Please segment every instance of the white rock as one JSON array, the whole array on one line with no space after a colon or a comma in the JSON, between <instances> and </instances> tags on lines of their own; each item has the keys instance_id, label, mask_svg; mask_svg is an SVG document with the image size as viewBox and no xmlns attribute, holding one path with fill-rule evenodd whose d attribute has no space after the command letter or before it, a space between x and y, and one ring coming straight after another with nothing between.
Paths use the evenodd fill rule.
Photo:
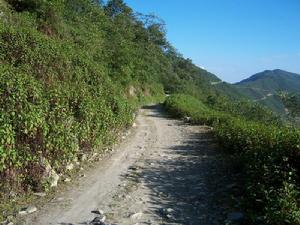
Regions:
<instances>
[{"instance_id":1,"label":"white rock","mask_svg":"<svg viewBox=\"0 0 300 225\"><path fill-rule=\"evenodd\" d=\"M60 179L59 175L55 172L56 171L52 169L50 175L49 179L50 183L50 187L57 187L59 179Z\"/></svg>"},{"instance_id":2,"label":"white rock","mask_svg":"<svg viewBox=\"0 0 300 225\"><path fill-rule=\"evenodd\" d=\"M66 167L66 170L70 170L69 171L74 169L74 164L73 163L69 163Z\"/></svg>"},{"instance_id":3,"label":"white rock","mask_svg":"<svg viewBox=\"0 0 300 225\"><path fill-rule=\"evenodd\" d=\"M46 195L46 193L42 192L38 192L40 193L33 193L33 195L40 197L45 197Z\"/></svg>"},{"instance_id":4,"label":"white rock","mask_svg":"<svg viewBox=\"0 0 300 225\"><path fill-rule=\"evenodd\" d=\"M175 211L171 208L167 208L166 211L166 212L171 213Z\"/></svg>"},{"instance_id":5,"label":"white rock","mask_svg":"<svg viewBox=\"0 0 300 225\"><path fill-rule=\"evenodd\" d=\"M132 127L137 127L137 124L135 123L133 123Z\"/></svg>"},{"instance_id":6,"label":"white rock","mask_svg":"<svg viewBox=\"0 0 300 225\"><path fill-rule=\"evenodd\" d=\"M37 208L34 206L30 206L26 208L25 208L20 211L19 212L18 214L22 216L33 213L37 211Z\"/></svg>"},{"instance_id":7,"label":"white rock","mask_svg":"<svg viewBox=\"0 0 300 225\"><path fill-rule=\"evenodd\" d=\"M17 213L21 216L27 215L28 214L26 210L22 210Z\"/></svg>"},{"instance_id":8,"label":"white rock","mask_svg":"<svg viewBox=\"0 0 300 225\"><path fill-rule=\"evenodd\" d=\"M51 166L47 159L43 157L41 157L40 160L40 164L44 167L44 171L42 179L44 181L49 181L50 185L50 187L56 187L59 179L59 175L56 172Z\"/></svg>"},{"instance_id":9,"label":"white rock","mask_svg":"<svg viewBox=\"0 0 300 225\"><path fill-rule=\"evenodd\" d=\"M67 182L65 183L71 182L71 179L70 178L66 178L65 177L64 182Z\"/></svg>"},{"instance_id":10,"label":"white rock","mask_svg":"<svg viewBox=\"0 0 300 225\"><path fill-rule=\"evenodd\" d=\"M37 208L34 206L29 206L26 210L27 213L29 214L33 213L37 211Z\"/></svg>"},{"instance_id":11,"label":"white rock","mask_svg":"<svg viewBox=\"0 0 300 225\"><path fill-rule=\"evenodd\" d=\"M165 216L169 219L173 218L173 216L169 214L168 214Z\"/></svg>"},{"instance_id":12,"label":"white rock","mask_svg":"<svg viewBox=\"0 0 300 225\"><path fill-rule=\"evenodd\" d=\"M138 220L142 218L143 214L142 212L137 212L139 213L135 213L130 216L130 218L134 220Z\"/></svg>"},{"instance_id":13,"label":"white rock","mask_svg":"<svg viewBox=\"0 0 300 225\"><path fill-rule=\"evenodd\" d=\"M106 219L106 216L105 215L101 215L100 220L100 221L104 223Z\"/></svg>"},{"instance_id":14,"label":"white rock","mask_svg":"<svg viewBox=\"0 0 300 225\"><path fill-rule=\"evenodd\" d=\"M86 156L88 155L83 153L78 156L78 157L80 161L86 161L88 157Z\"/></svg>"}]
</instances>

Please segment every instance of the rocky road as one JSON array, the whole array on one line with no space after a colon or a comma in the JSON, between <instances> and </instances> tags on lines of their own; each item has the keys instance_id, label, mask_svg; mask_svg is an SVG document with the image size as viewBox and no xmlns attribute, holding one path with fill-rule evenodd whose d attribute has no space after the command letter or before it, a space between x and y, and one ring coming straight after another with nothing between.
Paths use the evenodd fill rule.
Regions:
<instances>
[{"instance_id":1,"label":"rocky road","mask_svg":"<svg viewBox=\"0 0 300 225\"><path fill-rule=\"evenodd\" d=\"M95 167L65 192L61 193L37 211L24 219L26 225L69 225L92 224L116 224L120 225L143 224L184 224L191 225L224 224L232 207L228 197L235 185L230 175L224 155L217 149L211 128L203 126L193 126L178 120L170 119L164 114L159 106L149 106L141 109L136 122L137 126L132 129L131 134L113 153L110 157L95 163ZM237 217L242 215L232 213L231 216Z\"/></svg>"}]
</instances>

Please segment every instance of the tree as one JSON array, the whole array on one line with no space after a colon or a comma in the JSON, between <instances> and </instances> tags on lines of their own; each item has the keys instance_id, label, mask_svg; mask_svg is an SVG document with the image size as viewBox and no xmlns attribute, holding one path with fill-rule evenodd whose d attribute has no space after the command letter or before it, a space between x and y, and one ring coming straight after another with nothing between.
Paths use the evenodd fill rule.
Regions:
<instances>
[{"instance_id":1,"label":"tree","mask_svg":"<svg viewBox=\"0 0 300 225\"><path fill-rule=\"evenodd\" d=\"M127 6L124 2L123 0L109 0L104 8L105 10L106 15L107 15L112 18L116 18L115 17L121 14L127 15L132 15L132 9Z\"/></svg>"}]
</instances>

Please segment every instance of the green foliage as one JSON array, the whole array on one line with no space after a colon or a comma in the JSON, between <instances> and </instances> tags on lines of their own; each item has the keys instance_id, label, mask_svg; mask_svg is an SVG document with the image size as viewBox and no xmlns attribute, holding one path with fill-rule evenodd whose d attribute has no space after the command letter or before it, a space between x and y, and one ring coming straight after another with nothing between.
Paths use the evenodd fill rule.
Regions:
<instances>
[{"instance_id":1,"label":"green foliage","mask_svg":"<svg viewBox=\"0 0 300 225\"><path fill-rule=\"evenodd\" d=\"M210 98L208 102L214 103L215 107L222 111L211 110L198 100L190 96L184 95L173 95L166 99L165 104L166 108L172 115L177 117L190 116L193 123L213 125L217 137L221 146L226 150L238 156L242 159L243 164L241 169L245 178L244 183L245 199L248 210L257 213L263 214L266 224L299 224L300 217L299 204L299 192L298 188L300 173L300 130L291 127L279 126L276 117L275 119L270 115L262 113L264 108L255 109L255 105L247 105L250 103L234 103L231 107L228 101L225 105L218 105ZM233 109L239 105L240 112Z\"/></svg>"},{"instance_id":2,"label":"green foliage","mask_svg":"<svg viewBox=\"0 0 300 225\"><path fill-rule=\"evenodd\" d=\"M1 194L12 190L19 193L33 189L38 190L43 186L41 182L45 169L42 160L46 160L57 172L64 172L66 163L76 159L80 153L91 153L115 141L117 132L131 124L135 110L144 102L158 102L163 100L166 93L178 93L166 99L165 106L177 117L191 117L192 122L215 126L221 142L225 143L227 148L248 158L246 165L250 181L253 177L263 184L250 190L267 200L264 209L270 219L275 218L274 213L280 212L278 219L287 218L291 221L297 221L298 217L296 197L298 192L294 188L299 162L298 146L299 134L297 130L280 129L275 125L268 127L265 123L276 124L276 117L263 109L246 102L230 104L230 99L238 99L242 98L233 86L228 84L214 85L221 82L216 76L194 65L190 59L184 59L166 40L164 22L152 15L148 16L136 14L121 0L111 0L104 4L97 1L81 0L6 0L6 2L0 1L0 10L4 12L0 19L0 182ZM275 209L271 208L269 202L277 198ZM221 95L227 96L226 101L221 102ZM286 175L295 170L295 176ZM289 211L284 210L289 206L290 201L292 205Z\"/></svg>"},{"instance_id":3,"label":"green foliage","mask_svg":"<svg viewBox=\"0 0 300 225\"><path fill-rule=\"evenodd\" d=\"M38 151L41 139L34 143L30 143L32 139L39 139L40 135L45 135L47 132L45 117L46 105L43 99L41 87L33 78L25 74L17 73L12 70L5 68L1 70L0 82L1 106L0 110L1 114L1 141L2 149L5 153L0 156L0 172L2 172L6 169L16 166L16 168L20 168L24 166L24 162L29 162L34 160L34 156L30 154L30 151Z\"/></svg>"},{"instance_id":4,"label":"green foliage","mask_svg":"<svg viewBox=\"0 0 300 225\"><path fill-rule=\"evenodd\" d=\"M195 98L194 97L182 94L174 94L167 98L165 102L165 105L173 116L182 118L185 117L189 116L208 110L208 109L202 102Z\"/></svg>"},{"instance_id":5,"label":"green foliage","mask_svg":"<svg viewBox=\"0 0 300 225\"><path fill-rule=\"evenodd\" d=\"M86 0L25 1L7 0L7 4L1 2L1 10L5 11L5 20L0 17L0 165L1 189L0 196L5 192L11 190L20 193L33 189L41 188L42 177L45 169L40 159L45 159L55 169L60 172L65 171L65 164L77 158L82 152L90 153L114 142L118 132L131 124L135 110L146 101L161 101L164 96L164 88L161 82L168 62L166 55L155 37L164 38L164 33L158 20L147 24L133 15L132 10L121 1L111 1L104 7L100 4ZM108 15L108 11L114 12L117 16ZM149 31L149 26L156 26ZM130 87L135 91L129 92Z\"/></svg>"},{"instance_id":6,"label":"green foliage","mask_svg":"<svg viewBox=\"0 0 300 225\"><path fill-rule=\"evenodd\" d=\"M250 120L269 124L271 123L274 124L281 124L280 117L272 111L266 107L265 107L260 104L252 102L253 101L245 100L233 101L228 98L220 96L216 97L212 96L209 96L206 101L207 105L209 106L215 110L225 112L235 116L241 116Z\"/></svg>"},{"instance_id":7,"label":"green foliage","mask_svg":"<svg viewBox=\"0 0 300 225\"><path fill-rule=\"evenodd\" d=\"M290 93L289 93L284 92L280 94L281 101L282 100L285 107L288 111L288 115L293 118L298 119L300 118L300 92Z\"/></svg>"},{"instance_id":8,"label":"green foliage","mask_svg":"<svg viewBox=\"0 0 300 225\"><path fill-rule=\"evenodd\" d=\"M281 225L282 224L289 224L296 225L300 223L300 213L299 202L300 194L299 190L295 185L295 184L288 182L284 182L283 187L279 190L276 192L279 193L275 196L269 196L269 199L270 203L266 208L266 213L267 223L270 224L278 224L279 221Z\"/></svg>"}]
</instances>

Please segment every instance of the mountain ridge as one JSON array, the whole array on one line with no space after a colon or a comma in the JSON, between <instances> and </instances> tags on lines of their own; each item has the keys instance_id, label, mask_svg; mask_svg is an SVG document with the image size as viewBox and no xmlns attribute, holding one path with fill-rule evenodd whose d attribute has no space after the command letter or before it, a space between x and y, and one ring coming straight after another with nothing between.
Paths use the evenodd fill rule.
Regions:
<instances>
[{"instance_id":1,"label":"mountain ridge","mask_svg":"<svg viewBox=\"0 0 300 225\"><path fill-rule=\"evenodd\" d=\"M241 81L234 84L233 85L249 98L266 106L277 112L281 113L285 113L285 108L282 102L278 96L279 92L285 92L292 93L300 90L300 75L296 73L289 72L281 69L276 69L272 70L266 70L255 74Z\"/></svg>"},{"instance_id":2,"label":"mountain ridge","mask_svg":"<svg viewBox=\"0 0 300 225\"><path fill-rule=\"evenodd\" d=\"M282 76L284 75L289 76L293 76L298 77L298 75L300 80L300 74L295 73L286 71L281 69L275 69L273 70L265 70L261 72L255 74L249 77L238 82L234 83L234 85L244 84L249 82L253 82L258 80L263 79L267 77L278 76Z\"/></svg>"}]
</instances>

